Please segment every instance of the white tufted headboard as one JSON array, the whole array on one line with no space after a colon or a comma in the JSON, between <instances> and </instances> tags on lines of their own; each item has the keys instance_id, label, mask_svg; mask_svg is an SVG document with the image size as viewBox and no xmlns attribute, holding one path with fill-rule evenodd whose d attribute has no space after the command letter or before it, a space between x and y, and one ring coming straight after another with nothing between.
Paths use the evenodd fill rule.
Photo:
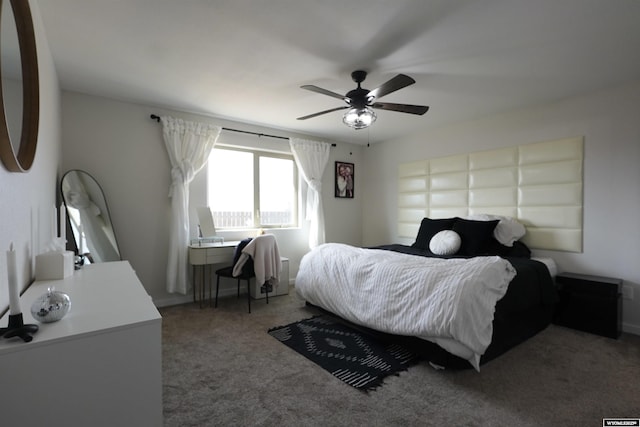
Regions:
<instances>
[{"instance_id":1,"label":"white tufted headboard","mask_svg":"<svg viewBox=\"0 0 640 427\"><path fill-rule=\"evenodd\" d=\"M571 138L413 162L399 164L398 237L415 239L423 217L442 218L484 213L514 217L526 226L528 232L522 240L532 249L542 249L577 252L582 252L583 196L583 137Z\"/></svg>"}]
</instances>

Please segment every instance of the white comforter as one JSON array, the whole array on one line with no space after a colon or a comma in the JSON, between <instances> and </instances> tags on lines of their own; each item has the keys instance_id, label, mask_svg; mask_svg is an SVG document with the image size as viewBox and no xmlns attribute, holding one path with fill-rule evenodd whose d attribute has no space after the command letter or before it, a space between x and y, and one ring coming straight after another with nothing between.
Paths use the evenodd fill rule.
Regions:
<instances>
[{"instance_id":1,"label":"white comforter","mask_svg":"<svg viewBox=\"0 0 640 427\"><path fill-rule=\"evenodd\" d=\"M317 247L302 258L295 284L296 291L303 299L354 323L387 333L417 337L434 342L450 352L468 360L479 371L479 358L491 342L493 317L496 302L503 297L516 272L509 262L497 256L456 259L427 258L382 250L358 248L343 244L329 243Z\"/></svg>"}]
</instances>

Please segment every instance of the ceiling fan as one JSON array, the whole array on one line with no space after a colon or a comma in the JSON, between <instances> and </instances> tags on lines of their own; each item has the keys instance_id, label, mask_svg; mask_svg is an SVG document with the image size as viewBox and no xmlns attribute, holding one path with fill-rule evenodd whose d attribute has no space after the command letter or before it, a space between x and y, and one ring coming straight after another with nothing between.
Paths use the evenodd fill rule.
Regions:
<instances>
[{"instance_id":1,"label":"ceiling fan","mask_svg":"<svg viewBox=\"0 0 640 427\"><path fill-rule=\"evenodd\" d=\"M352 80L357 83L357 88L349 91L345 96L313 85L303 85L301 88L343 100L347 105L326 110L297 118L300 120L304 120L335 111L349 109L343 116L343 122L348 126L357 129L362 129L371 125L377 117L373 109L378 109L420 115L425 114L430 107L427 106L378 102L376 100L386 95L415 83L415 79L403 74L399 74L373 90L364 89L360 86L367 76L367 71L357 70L351 73Z\"/></svg>"}]
</instances>

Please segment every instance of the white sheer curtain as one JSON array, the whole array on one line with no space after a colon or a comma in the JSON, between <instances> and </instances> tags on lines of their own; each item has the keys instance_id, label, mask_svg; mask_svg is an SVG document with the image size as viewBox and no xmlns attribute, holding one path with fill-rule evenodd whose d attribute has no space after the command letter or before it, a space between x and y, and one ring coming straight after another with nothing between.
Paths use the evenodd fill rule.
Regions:
<instances>
[{"instance_id":1,"label":"white sheer curtain","mask_svg":"<svg viewBox=\"0 0 640 427\"><path fill-rule=\"evenodd\" d=\"M325 242L325 235L324 216L321 193L322 185L322 177L329 158L330 148L330 144L322 142L312 141L294 138L290 138L290 144L293 155L297 165L304 179L308 186L306 209L306 219L310 221L309 247L313 248Z\"/></svg>"},{"instance_id":2,"label":"white sheer curtain","mask_svg":"<svg viewBox=\"0 0 640 427\"><path fill-rule=\"evenodd\" d=\"M161 120L163 127L163 137L170 159L172 180L169 192L171 199L171 211L169 249L167 268L167 291L171 293L178 292L186 295L188 287L188 264L189 222L188 208L189 196L189 186L195 175L206 163L211 150L215 146L222 127L163 116Z\"/></svg>"}]
</instances>

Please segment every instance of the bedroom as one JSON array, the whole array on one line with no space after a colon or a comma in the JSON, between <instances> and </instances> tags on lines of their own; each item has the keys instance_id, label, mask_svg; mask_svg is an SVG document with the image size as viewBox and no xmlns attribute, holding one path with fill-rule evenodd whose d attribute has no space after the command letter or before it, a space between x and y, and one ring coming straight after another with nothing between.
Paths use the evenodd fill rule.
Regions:
<instances>
[{"instance_id":1,"label":"bedroom","mask_svg":"<svg viewBox=\"0 0 640 427\"><path fill-rule=\"evenodd\" d=\"M640 84L636 67L630 77L609 86L586 90L575 95L524 107L510 107L501 112L421 131L416 134L366 146L363 140L351 145L348 138L336 139L337 147L332 149L330 163L337 160L355 163L357 168L357 196L352 201L333 198L331 173L325 173L323 182L328 241L339 241L356 245L376 245L396 240L397 165L406 161L524 144L578 135L585 136L584 199L584 253L552 253L562 269L622 278L636 291L634 300L624 300L623 329L640 335L640 265L639 226L634 213L640 206L638 160L640 156L640 126L637 119L637 106L640 100ZM22 247L45 248L50 225L44 212L56 204L56 186L60 175L69 168L82 168L99 177L111 202L119 241L125 255L135 267L147 290L159 306L185 300L164 291L163 270L156 267L165 263L168 242L162 237L167 225L168 205L169 167L158 124L148 118L150 114L172 114L194 120L214 120L206 114L189 113L190 108L160 107L164 103L127 101L107 94L97 96L66 89L59 81L62 75L47 52L47 35L49 23L45 21L36 26L40 45L45 46L40 53L42 112L39 146L34 170L27 174L11 174L0 168L2 201L15 200L13 205L2 203L3 226L0 230L3 242L13 241ZM306 236L279 236L294 267L306 249ZM291 136L288 131L264 125L247 124L228 119L215 119L218 124L272 134ZM35 245L29 235L35 209L41 236ZM350 87L348 71L336 74L334 83ZM321 97L309 96L311 109L323 106ZM21 268L26 285L30 264L25 256ZM315 75L310 71L301 78L314 80ZM415 99L437 109L431 100ZM382 115L375 127L384 129ZM382 81L383 77L371 75L371 80ZM343 126L339 117L333 117L339 126ZM162 165L156 168L144 168L150 164ZM430 112L419 120L428 120ZM402 96L411 94L410 88Z\"/></svg>"},{"instance_id":2,"label":"bedroom","mask_svg":"<svg viewBox=\"0 0 640 427\"><path fill-rule=\"evenodd\" d=\"M637 206L637 192L632 189L638 181L633 159L638 159L638 146L631 120L637 87L632 77L621 85L555 101L548 104L515 110L483 119L422 131L411 137L394 138L389 143L365 145L367 135L351 131L340 123L331 127L344 136L332 150L330 161L348 161L358 165L358 196L353 201L331 198L332 175L327 169L323 185L327 227L327 241L339 241L356 245L373 245L394 242L396 238L396 177L398 164L409 161L578 136L585 136L585 175L584 254L557 253L558 261L564 270L624 278L633 287L639 286L635 260L637 248L632 236L638 235L638 227L627 213ZM79 166L95 173L106 187L122 192L131 180L139 183L123 194L123 207L114 206L125 249L152 295L159 303L172 296L162 292L163 272L153 268L168 243L161 239L152 243L154 254L144 249L149 245L138 236L156 236L166 226L155 212L164 212L167 201L165 195L170 175L160 168L148 171L141 180L136 164L167 164L166 153L160 142L160 126L148 118L149 114L171 114L176 112L136 103L120 102L64 90L62 98L62 133L64 138L61 171ZM306 251L305 236L282 231L282 240L291 261L293 279L298 261ZM640 317L639 301L625 300L625 330L634 329L639 334ZM219 121L220 125L277 135L292 136L273 128ZM192 185L192 206L204 205L204 181L200 175ZM303 112L332 105L331 100L312 93ZM144 194L145 206L136 208L137 222L127 221L127 207ZM119 174L110 173L111 162L101 161L109 158L115 164L123 161L121 153L126 153L126 164L121 165ZM390 117L388 112L387 117L417 126L413 117ZM412 95L410 86L396 95L401 101ZM368 131L372 138L382 131L376 122ZM435 107L417 120L429 123ZM181 118L202 119L196 115L181 113ZM332 124L335 117L329 115L320 122ZM384 199L385 209L370 209ZM350 138L357 143L348 145ZM609 206L619 207L611 212ZM196 220L192 217L192 231Z\"/></svg>"}]
</instances>

